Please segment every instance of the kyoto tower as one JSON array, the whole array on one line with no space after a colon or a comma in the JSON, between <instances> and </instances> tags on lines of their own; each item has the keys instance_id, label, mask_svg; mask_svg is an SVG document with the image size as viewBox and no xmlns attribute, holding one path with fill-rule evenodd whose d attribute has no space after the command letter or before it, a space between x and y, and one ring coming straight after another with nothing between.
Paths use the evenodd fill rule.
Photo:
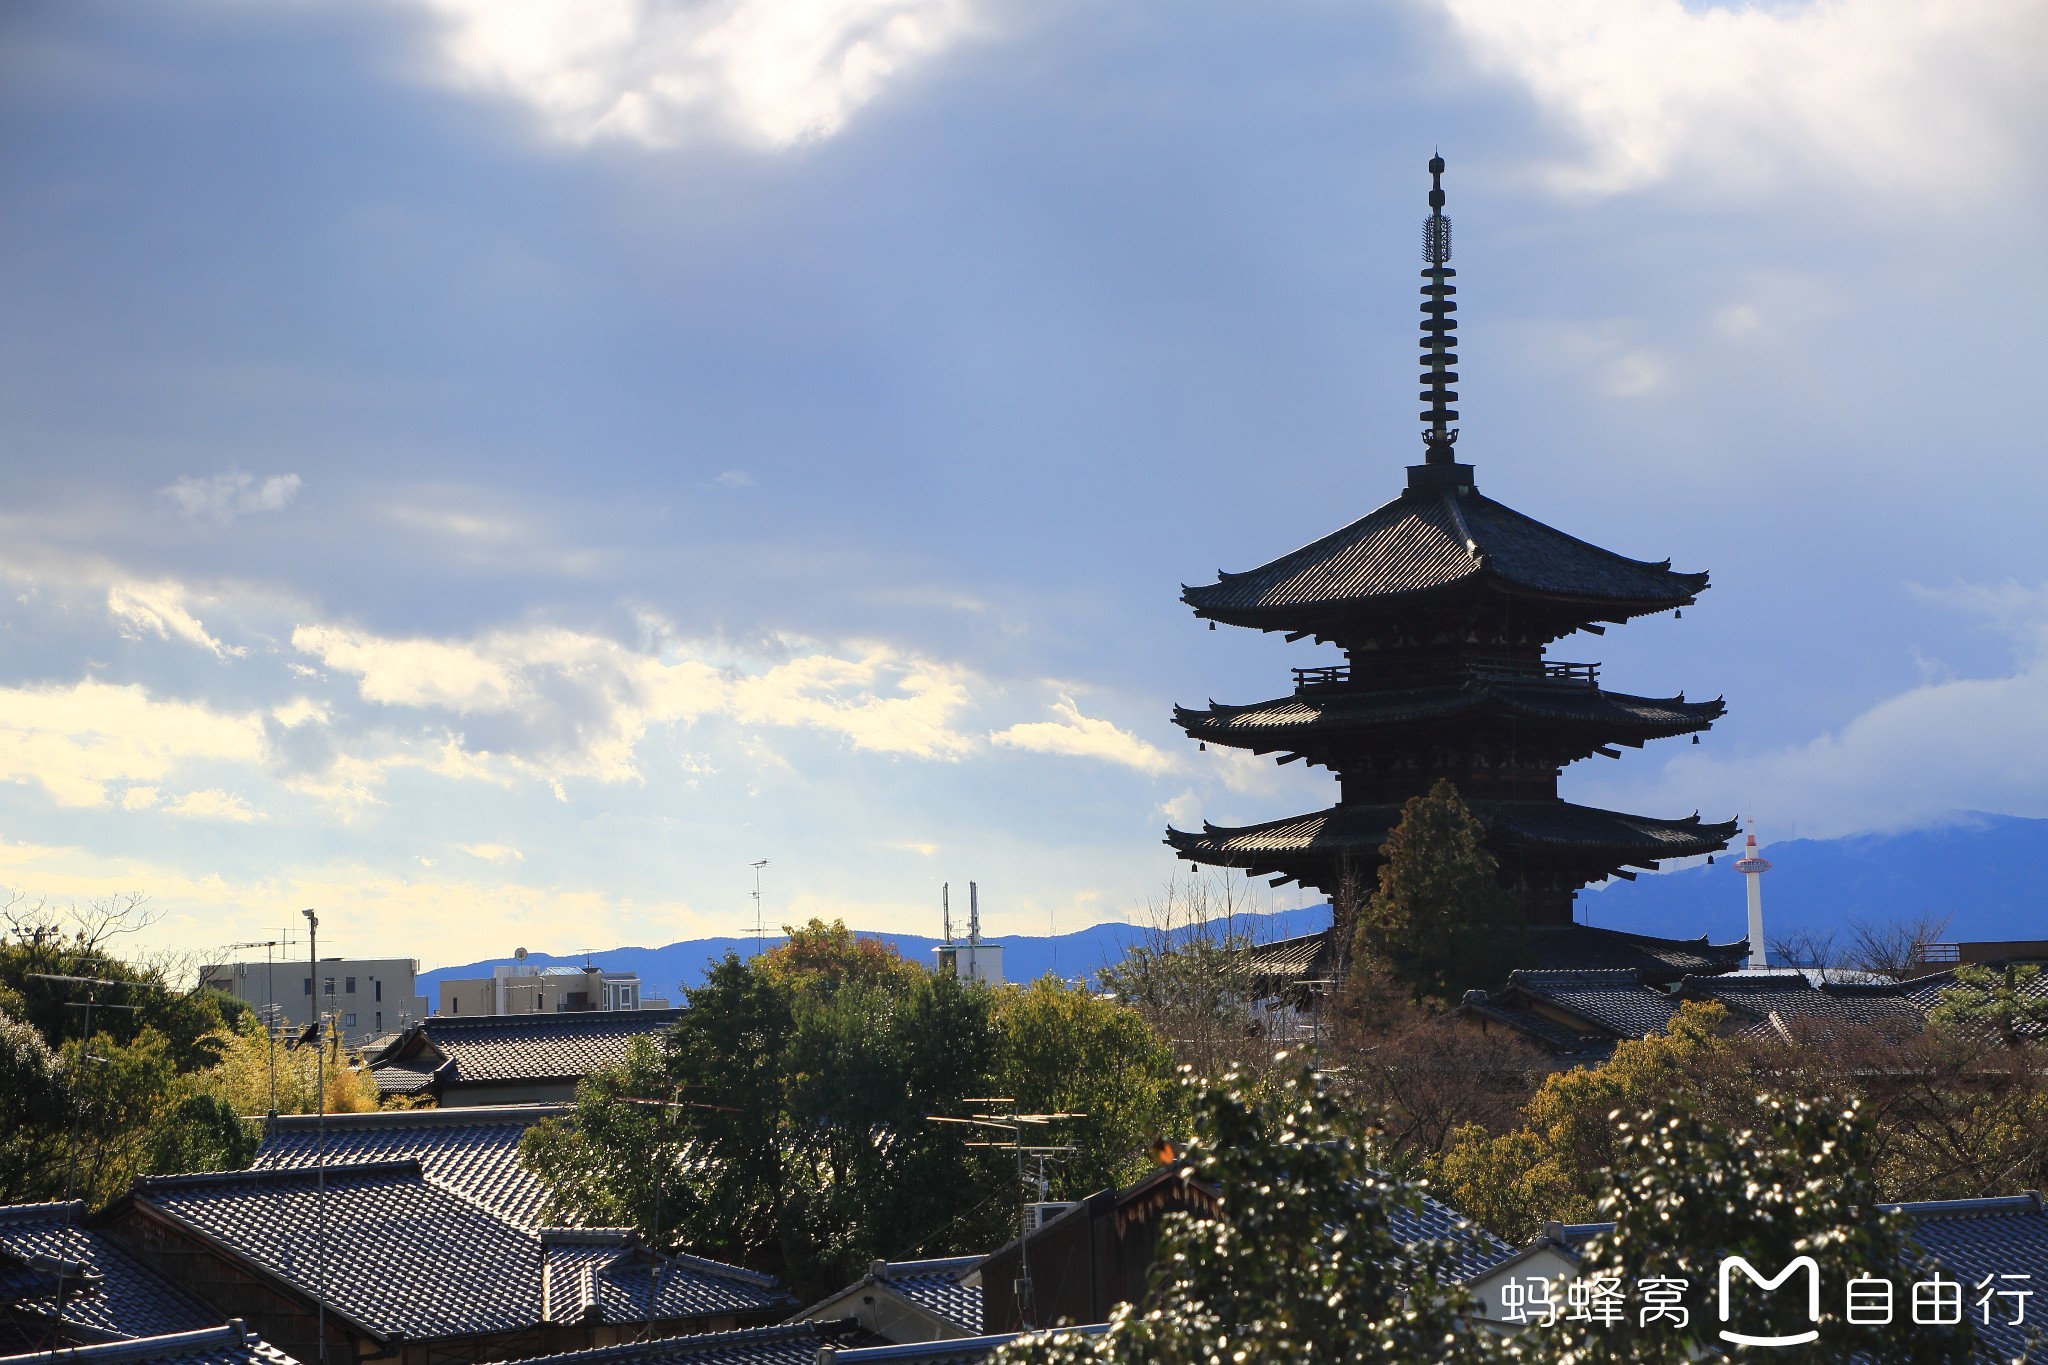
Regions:
<instances>
[{"instance_id":1,"label":"kyoto tower","mask_svg":"<svg viewBox=\"0 0 2048 1365\"><path fill-rule=\"evenodd\" d=\"M1759 856L1752 825L1746 839L1744 857L1733 865L1747 880L1748 935L1750 947L1749 967L1753 970L1762 970L1768 965L1764 939L1761 900L1761 876L1773 867L1769 861Z\"/></svg>"}]
</instances>

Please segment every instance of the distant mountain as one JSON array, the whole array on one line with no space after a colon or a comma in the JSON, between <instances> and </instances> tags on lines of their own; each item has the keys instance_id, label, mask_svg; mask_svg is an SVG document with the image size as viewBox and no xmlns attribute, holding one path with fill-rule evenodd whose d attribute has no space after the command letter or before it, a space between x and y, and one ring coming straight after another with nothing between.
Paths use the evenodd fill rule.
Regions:
<instances>
[{"instance_id":1,"label":"distant mountain","mask_svg":"<svg viewBox=\"0 0 2048 1365\"><path fill-rule=\"evenodd\" d=\"M1828 840L1797 839L1764 846L1762 853L1773 865L1762 884L1767 939L1803 930L1834 932L1845 946L1849 924L1913 920L1925 915L1948 916L1947 941L2048 939L2048 820L1972 813L1940 827L1886 835L1866 835ZM1711 866L1702 865L1582 892L1578 904L1595 925L1650 934L1691 937L1703 932L1719 943L1746 936L1745 888L1733 865L1740 846Z\"/></svg>"},{"instance_id":2,"label":"distant mountain","mask_svg":"<svg viewBox=\"0 0 2048 1365\"><path fill-rule=\"evenodd\" d=\"M1803 930L1835 934L1845 947L1851 922L1876 923L1947 914L1949 940L2048 939L2048 820L1971 814L1944 826L1898 834L1790 840L1764 847L1774 869L1764 876L1766 934L1773 938ZM1582 892L1579 905L1592 924L1648 934L1733 941L1746 935L1745 891L1730 854L1704 865ZM1024 982L1049 973L1070 979L1088 978L1148 935L1140 926L1111 922L1057 937L1000 936L1007 979ZM637 971L647 993L679 1001L680 989L699 983L708 964L730 950L747 956L756 950L752 938L726 937L684 941L657 948L624 947L593 954L590 960L609 969ZM1242 918L1239 925L1261 942L1327 928L1331 909L1323 905ZM491 967L511 964L508 957L426 971L419 984L438 1009L440 980L488 975ZM929 962L936 938L874 932L913 961ZM581 966L584 958L534 953L528 964Z\"/></svg>"},{"instance_id":3,"label":"distant mountain","mask_svg":"<svg viewBox=\"0 0 2048 1365\"><path fill-rule=\"evenodd\" d=\"M1107 923L1056 937L1002 936L987 939L1004 947L1004 975L1011 981L1031 981L1049 973L1068 979L1089 979L1099 968L1121 959L1128 945L1145 941L1151 932L1139 925ZM590 961L609 970L636 971L648 996L666 996L679 1005L681 989L700 983L709 964L731 951L747 957L757 950L752 937L721 937L684 941L657 948L623 947L590 954ZM1260 943L1321 930L1331 923L1328 904L1268 914L1239 916L1235 929ZM437 968L419 975L419 989L438 1010L442 980L489 976L493 967L512 964L513 958L503 957L474 963ZM912 935L858 932L894 944L907 960L930 963L937 939ZM528 966L583 966L584 955L555 956L534 951L526 959ZM776 936L762 940L767 946L782 941Z\"/></svg>"}]
</instances>

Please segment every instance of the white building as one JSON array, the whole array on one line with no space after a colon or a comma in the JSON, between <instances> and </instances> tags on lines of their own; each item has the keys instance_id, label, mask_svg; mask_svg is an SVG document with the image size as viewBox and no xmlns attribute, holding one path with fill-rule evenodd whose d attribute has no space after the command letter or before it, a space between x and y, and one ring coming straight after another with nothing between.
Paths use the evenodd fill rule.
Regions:
<instances>
[{"instance_id":1,"label":"white building","mask_svg":"<svg viewBox=\"0 0 2048 1365\"><path fill-rule=\"evenodd\" d=\"M522 949L515 964L495 967L487 978L448 979L441 982L441 1013L446 1016L502 1015L563 1012L633 1010L667 1007L668 1001L643 997L638 973L590 967L555 966L537 967L527 965Z\"/></svg>"},{"instance_id":2,"label":"white building","mask_svg":"<svg viewBox=\"0 0 2048 1365\"><path fill-rule=\"evenodd\" d=\"M416 991L417 959L354 959L322 958L315 967L302 960L237 962L201 967L200 982L248 1003L273 1027L306 1028L312 1021L316 1009L330 1015L346 1041L356 1043L405 1028L426 1018L429 1012L426 998Z\"/></svg>"}]
</instances>

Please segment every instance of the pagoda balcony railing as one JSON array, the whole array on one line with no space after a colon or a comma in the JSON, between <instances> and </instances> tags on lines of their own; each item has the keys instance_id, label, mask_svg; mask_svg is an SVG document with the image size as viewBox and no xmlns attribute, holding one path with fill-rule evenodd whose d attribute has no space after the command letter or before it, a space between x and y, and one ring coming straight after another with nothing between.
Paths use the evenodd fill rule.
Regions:
<instances>
[{"instance_id":1,"label":"pagoda balcony railing","mask_svg":"<svg viewBox=\"0 0 2048 1365\"><path fill-rule=\"evenodd\" d=\"M1490 680L1525 683L1534 682L1568 686L1598 687L1599 664L1543 660L1531 665L1481 665L1472 670L1474 676Z\"/></svg>"},{"instance_id":2,"label":"pagoda balcony railing","mask_svg":"<svg viewBox=\"0 0 2048 1365\"><path fill-rule=\"evenodd\" d=\"M1469 675L1483 680L1597 688L1599 666L1595 664L1544 660L1527 663L1488 663L1469 667ZM1359 680L1359 674L1348 664L1291 669L1297 691L1349 687Z\"/></svg>"},{"instance_id":3,"label":"pagoda balcony railing","mask_svg":"<svg viewBox=\"0 0 2048 1365\"><path fill-rule=\"evenodd\" d=\"M1354 670L1348 665L1331 665L1291 669L1297 691L1317 688L1349 686L1354 678Z\"/></svg>"}]
</instances>

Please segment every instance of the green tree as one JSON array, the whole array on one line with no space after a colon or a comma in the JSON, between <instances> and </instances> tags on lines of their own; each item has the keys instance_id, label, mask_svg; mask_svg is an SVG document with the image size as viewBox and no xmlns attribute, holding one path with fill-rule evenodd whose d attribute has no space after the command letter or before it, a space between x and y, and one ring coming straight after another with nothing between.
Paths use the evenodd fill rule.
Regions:
<instances>
[{"instance_id":1,"label":"green tree","mask_svg":"<svg viewBox=\"0 0 2048 1365\"><path fill-rule=\"evenodd\" d=\"M819 1295L856 1277L871 1259L989 1250L1012 1235L1020 1197L1013 1163L999 1150L967 1146L960 1127L931 1123L930 1115L965 1116L969 1098L1003 1095L1028 1108L1086 1111L1067 1134L1079 1152L1052 1175L1066 1194L1088 1193L1142 1170L1140 1154L1171 1117L1170 1059L1133 1011L1054 981L995 990L903 962L892 949L816 922L791 934L791 951L721 959L687 996L689 1008L658 1045L635 1046L622 1066L591 1076L580 1086L574 1122L536 1125L523 1144L523 1159L549 1186L559 1215L637 1227L665 1243L782 1274L804 1295Z\"/></svg>"},{"instance_id":2,"label":"green tree","mask_svg":"<svg viewBox=\"0 0 2048 1365\"><path fill-rule=\"evenodd\" d=\"M275 1105L279 1113L313 1113L318 1106L321 1077L324 1071L325 1109L328 1113L368 1112L381 1106L374 1079L359 1055L346 1049L337 1032L330 1030L320 1048L272 1038L253 1013L245 1013L212 1041L220 1058L215 1064L188 1076L189 1089L221 1101L231 1112L246 1117L264 1114L271 1109L274 1082Z\"/></svg>"},{"instance_id":3,"label":"green tree","mask_svg":"<svg viewBox=\"0 0 2048 1365\"><path fill-rule=\"evenodd\" d=\"M64 1119L72 1110L72 1098L59 1058L33 1026L0 1011L0 1205L42 1199L60 1181L65 1152Z\"/></svg>"},{"instance_id":4,"label":"green tree","mask_svg":"<svg viewBox=\"0 0 2048 1365\"><path fill-rule=\"evenodd\" d=\"M1620 1042L1611 1058L1600 1065L1551 1073L1523 1109L1523 1126L1496 1137L1477 1125L1461 1127L1433 1169L1434 1178L1460 1210L1513 1243L1528 1240L1547 1220L1582 1221L1591 1216L1606 1188L1618 1137L1610 1116L1617 1111L1634 1113L1678 1092L1691 1092L1710 1115L1734 1121L1747 1111L1752 1092L1746 1056L1720 1035L1727 1013L1718 1005L1688 1001L1660 1035Z\"/></svg>"},{"instance_id":5,"label":"green tree","mask_svg":"<svg viewBox=\"0 0 2048 1365\"><path fill-rule=\"evenodd\" d=\"M1257 1088L1236 1073L1199 1091L1192 1103L1197 1141L1182 1178L1205 1180L1221 1196L1215 1217L1170 1214L1164 1224L1151 1288L1143 1303L1117 1308L1105 1333L1091 1337L1055 1332L1006 1344L991 1359L1004 1365L1078 1365L1082 1361L1137 1365L1298 1365L1302 1362L1456 1362L1490 1358L1493 1341L1472 1323L1445 1244L1406 1244L1394 1231L1391 1216L1418 1203L1420 1190L1380 1175L1356 1114L1303 1073Z\"/></svg>"},{"instance_id":6,"label":"green tree","mask_svg":"<svg viewBox=\"0 0 2048 1365\"><path fill-rule=\"evenodd\" d=\"M1466 989L1496 987L1513 962L1513 931L1516 921L1512 899L1500 883L1496 861L1482 846L1484 830L1448 780L1439 780L1427 795L1409 799L1385 843L1377 887L1355 917L1352 963L1381 963L1419 999L1446 1004L1458 1002Z\"/></svg>"},{"instance_id":7,"label":"green tree","mask_svg":"<svg viewBox=\"0 0 2048 1365\"><path fill-rule=\"evenodd\" d=\"M765 955L752 963L728 954L687 997L690 1007L658 1048L636 1048L623 1067L592 1076L580 1087L574 1123L539 1125L523 1146L525 1161L550 1185L558 1212L637 1226L662 1242L783 1274L803 1296L821 1294L853 1277L874 1257L986 1249L1008 1224L1010 1183L989 1158L925 1119L928 1114L960 1111L962 1098L990 1094L995 1043L992 992L878 956L849 935L813 935L798 963ZM962 1209L962 1190L1002 1195Z\"/></svg>"},{"instance_id":8,"label":"green tree","mask_svg":"<svg viewBox=\"0 0 2048 1365\"><path fill-rule=\"evenodd\" d=\"M206 1093L190 1093L152 1121L142 1162L147 1173L187 1173L245 1169L253 1161L260 1138L256 1124L240 1116L227 1102Z\"/></svg>"},{"instance_id":9,"label":"green tree","mask_svg":"<svg viewBox=\"0 0 2048 1365\"><path fill-rule=\"evenodd\" d=\"M2048 1032L2048 991L2036 984L2042 969L2039 965L2008 964L2001 970L1981 965L1963 965L1954 969L1953 986L1941 992L1939 1000L1928 1016L1931 1023L1956 1029L1990 1031L2010 1046L2019 1046L2024 1038Z\"/></svg>"},{"instance_id":10,"label":"green tree","mask_svg":"<svg viewBox=\"0 0 2048 1365\"><path fill-rule=\"evenodd\" d=\"M1590 1245L1577 1278L1583 1285L1625 1287L1630 1309L1613 1321L1563 1321L1547 1329L1546 1352L1561 1365L1599 1362L1690 1362L1722 1351L1724 1330L1752 1337L1795 1336L1813 1330L1815 1340L1770 1349L1770 1359L1797 1362L1948 1362L1969 1358L1968 1317L1958 1329L1915 1325L1906 1315L1911 1283L1922 1276L1901 1216L1884 1212L1869 1170L1869 1129L1853 1103L1843 1108L1764 1095L1755 1098L1755 1127L1737 1130L1702 1119L1683 1098L1670 1098L1631 1122L1613 1114L1618 1137L1616 1164L1600 1209L1615 1227ZM1740 1256L1767 1279L1803 1256L1813 1258L1822 1288L1818 1322L1805 1316L1804 1277L1768 1297L1735 1273L1725 1321L1718 1296L1724 1258ZM1895 1309L1889 1325L1855 1324L1847 1318L1850 1279L1888 1280ZM1642 1280L1669 1280L1687 1319L1645 1316L1640 1305Z\"/></svg>"},{"instance_id":11,"label":"green tree","mask_svg":"<svg viewBox=\"0 0 2048 1365\"><path fill-rule=\"evenodd\" d=\"M1148 1170L1152 1139L1184 1133L1186 1088L1176 1082L1172 1053L1133 1008L1047 976L1030 986L997 992L995 1003L997 1089L1026 1112L1081 1112L1088 1118L1064 1126L1060 1137L1080 1149L1053 1171L1058 1191L1053 1197L1077 1197L1130 1183Z\"/></svg>"}]
</instances>

